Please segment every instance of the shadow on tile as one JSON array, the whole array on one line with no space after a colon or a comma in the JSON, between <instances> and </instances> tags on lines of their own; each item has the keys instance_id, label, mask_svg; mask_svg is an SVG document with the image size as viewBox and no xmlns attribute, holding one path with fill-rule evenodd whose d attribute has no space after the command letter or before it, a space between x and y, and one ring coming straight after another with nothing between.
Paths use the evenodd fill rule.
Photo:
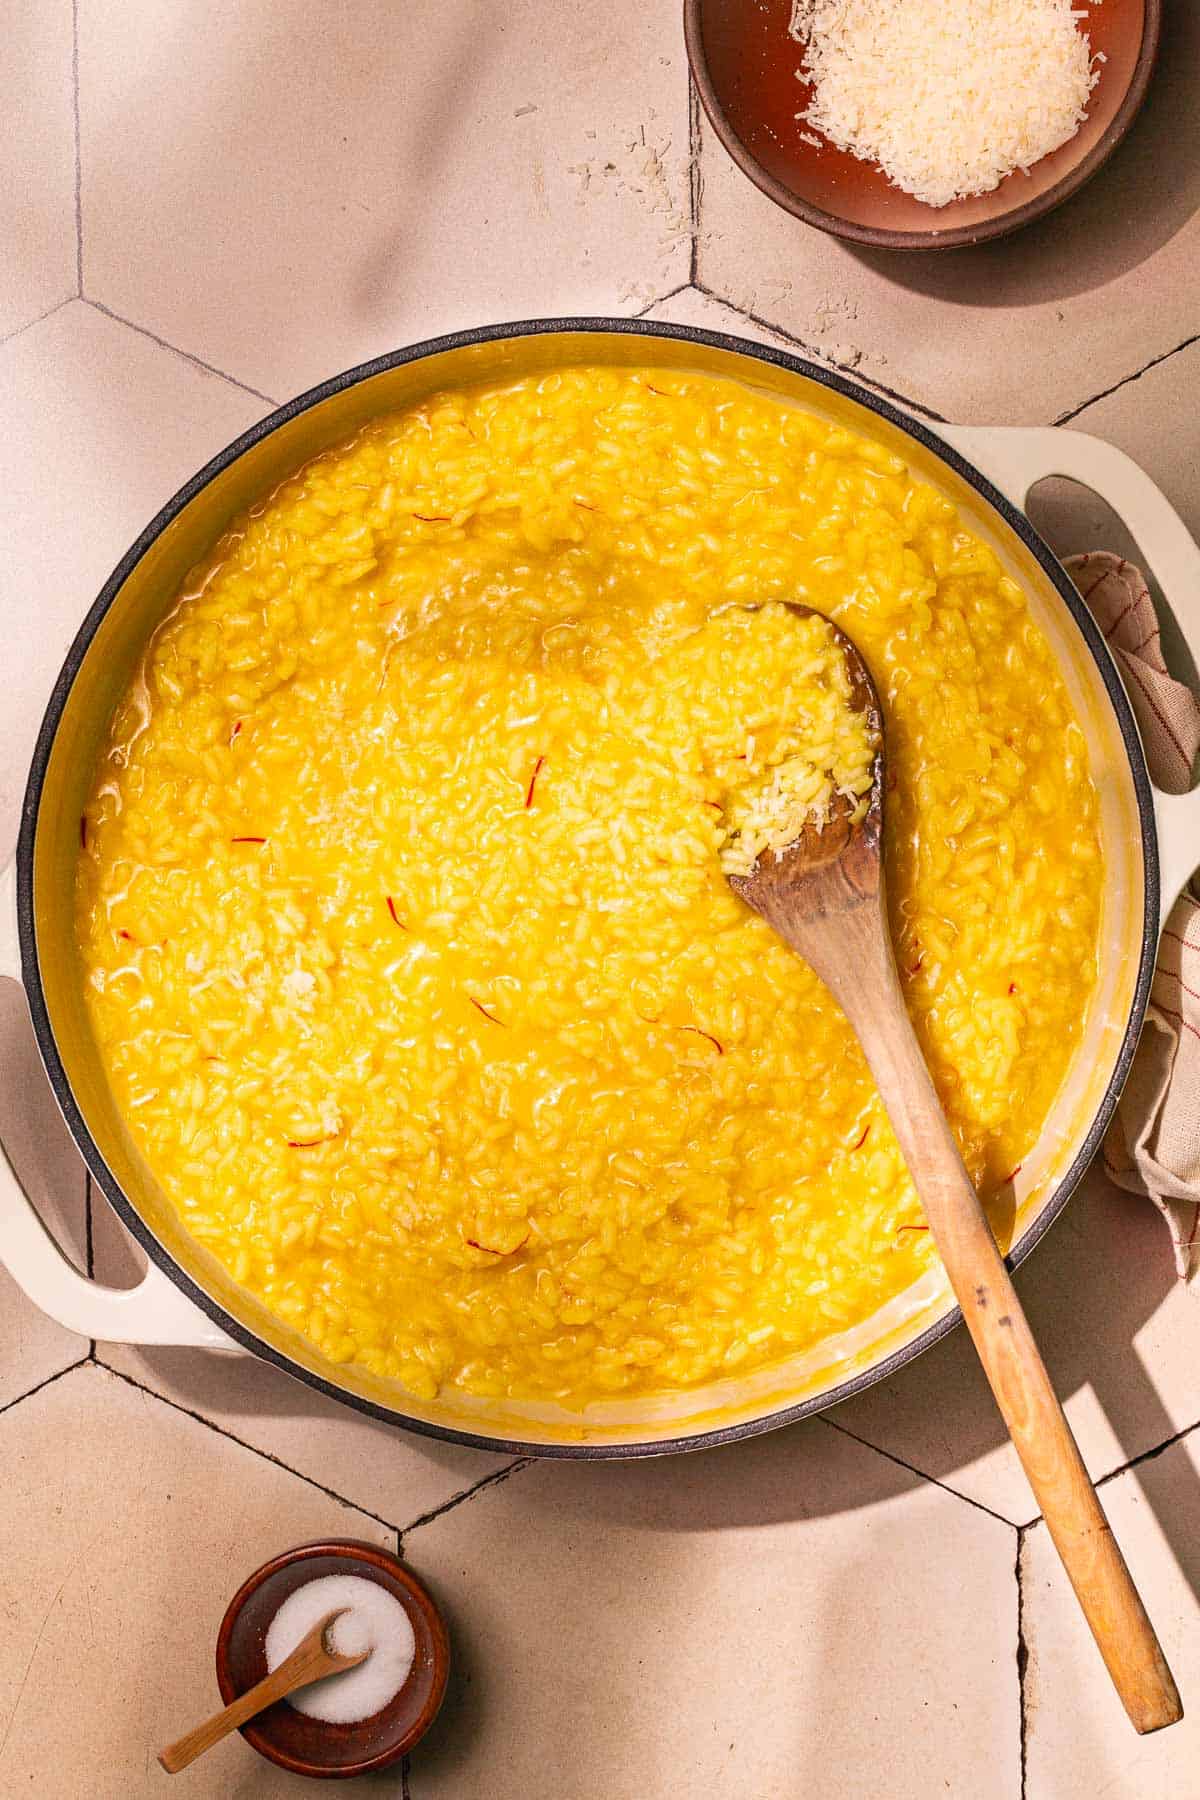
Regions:
<instances>
[{"instance_id":1,"label":"shadow on tile","mask_svg":"<svg viewBox=\"0 0 1200 1800\"><path fill-rule=\"evenodd\" d=\"M1037 1513L965 1333L960 1330L894 1375L821 1418L712 1451L626 1463L555 1463L555 1487L567 1493L582 1479L597 1516L612 1520L651 1506L658 1529L737 1528L845 1512L909 1490L929 1477L1018 1525ZM1068 1401L1088 1464L1097 1478L1155 1447L1195 1420L1177 1415L1195 1397L1190 1346L1178 1308L1181 1297L1165 1227L1147 1203L1119 1194L1097 1175L1091 1177L1021 1271L1017 1281L1059 1394ZM251 1357L229 1358L185 1350L148 1348L114 1352L112 1365L239 1435L238 1416L326 1425L341 1418L384 1445L394 1429L355 1414ZM116 1286L136 1277L138 1256L99 1195L94 1197L97 1274ZM492 1457L396 1430L397 1441L452 1478L465 1457L480 1461L470 1481L494 1465ZM848 1435L865 1449L852 1463L853 1480L830 1479L831 1439ZM1159 1311L1170 1320L1162 1347L1152 1339ZM1172 1521L1159 1521L1173 1542Z\"/></svg>"},{"instance_id":2,"label":"shadow on tile","mask_svg":"<svg viewBox=\"0 0 1200 1800\"><path fill-rule=\"evenodd\" d=\"M656 1529L685 1530L767 1524L843 1512L922 1486L922 1477L888 1458L855 1446L850 1461L856 1472L852 1485L828 1481L830 1454L842 1466L845 1437L817 1419L745 1442L691 1455L619 1463L544 1463L556 1492L573 1492L582 1481L598 1515L612 1522L652 1513ZM270 1420L336 1419L341 1409L288 1376L248 1356L234 1358L189 1350L147 1346L136 1351L137 1368L128 1367L128 1356L118 1351L112 1363L180 1405L240 1435L231 1408ZM391 1436L438 1469L454 1474L465 1455L460 1446L411 1434L345 1411L345 1422L384 1441ZM101 1248L100 1272L115 1283L112 1262ZM124 1280L130 1279L138 1265L127 1248ZM338 1473L331 1469L324 1478L337 1487ZM99 1235L102 1248L109 1235L102 1229Z\"/></svg>"},{"instance_id":3,"label":"shadow on tile","mask_svg":"<svg viewBox=\"0 0 1200 1800\"><path fill-rule=\"evenodd\" d=\"M921 1477L894 1461L857 1447L849 1462L858 1472L851 1488L825 1485L831 1454L840 1468L847 1461L831 1438L847 1440L821 1421L810 1421L750 1441L690 1455L619 1463L553 1463L555 1491L574 1491L581 1480L600 1513L613 1518L652 1509L657 1528L670 1530L769 1523L840 1512L921 1486ZM230 1407L269 1419L327 1419L342 1409L293 1379L251 1357L232 1357L158 1347L137 1349L135 1367L126 1352L116 1351L112 1363L191 1411L222 1421L239 1433ZM141 1259L98 1194L94 1195L97 1274L114 1285L129 1285L137 1276ZM396 1428L397 1441L419 1450L435 1467L454 1470L464 1455L462 1447L412 1435ZM393 1429L346 1411L345 1420L385 1439ZM337 1486L335 1471L327 1479Z\"/></svg>"},{"instance_id":4,"label":"shadow on tile","mask_svg":"<svg viewBox=\"0 0 1200 1800\"><path fill-rule=\"evenodd\" d=\"M850 245L846 247L881 276L898 284L959 305L1012 308L1091 291L1123 276L1149 259L1185 225L1200 206L1200 8L1167 6L1159 63L1142 113L1109 164L1079 194L1047 218L1011 237L971 249L924 254L886 252Z\"/></svg>"},{"instance_id":5,"label":"shadow on tile","mask_svg":"<svg viewBox=\"0 0 1200 1800\"><path fill-rule=\"evenodd\" d=\"M746 1443L620 1471L608 1466L608 1492L597 1482L596 1497L606 1517L639 1504L639 1496L656 1493L660 1526L690 1528L696 1521L733 1527L807 1517L870 1505L926 1476L1020 1524L1037 1512L965 1332L959 1330L889 1379L822 1417ZM1169 1410L1137 1341L1166 1299L1180 1294L1164 1227L1145 1203L1117 1194L1106 1186L1076 1199L1016 1279L1060 1396L1079 1401L1076 1425L1094 1475L1106 1473L1176 1435L1181 1421ZM851 1483L828 1484L821 1434L834 1429L884 1453L869 1463L855 1465ZM1200 1410L1190 1373L1190 1339L1179 1343L1178 1385ZM1165 1517L1158 1522L1185 1565L1182 1521ZM1200 1484L1187 1515L1200 1513Z\"/></svg>"},{"instance_id":6,"label":"shadow on tile","mask_svg":"<svg viewBox=\"0 0 1200 1800\"><path fill-rule=\"evenodd\" d=\"M823 1419L715 1451L630 1464L588 1465L589 1500L603 1516L651 1505L662 1529L753 1525L846 1511L906 1491L928 1476L1018 1524L1035 1512L965 1334L959 1331L911 1364ZM1059 1393L1069 1401L1086 1457L1096 1476L1108 1473L1195 1423L1194 1339L1180 1294L1165 1228L1146 1203L1118 1194L1102 1180L1090 1178L1017 1278ZM313 1439L342 1424L386 1464L391 1442L419 1453L430 1491L403 1503L388 1500L386 1516L407 1522L502 1464L502 1458L399 1432L355 1414L256 1359L161 1348L100 1350L122 1372L241 1436L262 1418L270 1452L293 1463L295 1434ZM0 983L4 1093L20 1097L13 1149L52 1223L59 1217L53 1197L78 1164L37 1062L32 1035L15 987ZM93 1196L96 1274L118 1287L136 1279L140 1261L101 1196ZM849 1482L829 1478L831 1442L847 1433L865 1446ZM565 1488L584 1477L579 1465L559 1465L555 1483ZM320 1453L316 1478L337 1482ZM1159 1521L1173 1544L1179 1534L1169 1517Z\"/></svg>"},{"instance_id":7,"label":"shadow on tile","mask_svg":"<svg viewBox=\"0 0 1200 1800\"><path fill-rule=\"evenodd\" d=\"M323 1483L340 1492L348 1474L338 1466L346 1448L331 1438L322 1448L321 1433L342 1428L354 1435L356 1462L351 1497L378 1510L385 1505L399 1526L512 1459L401 1431L324 1397L282 1370L249 1354L221 1354L183 1348L100 1344L97 1353L103 1363L240 1439L253 1436L257 1445L291 1466L300 1466ZM102 1197L93 1187L91 1201L94 1225L97 1277L116 1287L133 1285L144 1262ZM398 1501L359 1489L368 1449L386 1463L389 1443L398 1443L422 1462L424 1482L413 1499Z\"/></svg>"},{"instance_id":8,"label":"shadow on tile","mask_svg":"<svg viewBox=\"0 0 1200 1800\"><path fill-rule=\"evenodd\" d=\"M81 1270L85 1266L86 1246L84 1197L85 1170L59 1113L43 1069L22 990L12 980L0 979L0 1139L39 1214L65 1251Z\"/></svg>"},{"instance_id":9,"label":"shadow on tile","mask_svg":"<svg viewBox=\"0 0 1200 1800\"><path fill-rule=\"evenodd\" d=\"M455 1671L444 1714L414 1758L413 1792L420 1800L551 1795L566 1800L676 1800L676 1796L840 1796L879 1793L902 1800L948 1791L996 1800L1017 1790L1014 1533L844 1437L817 1424L702 1457L625 1466L541 1464L491 1488L406 1537L405 1549L446 1608L454 1640ZM982 1785L970 1768L979 1740L994 1748Z\"/></svg>"},{"instance_id":10,"label":"shadow on tile","mask_svg":"<svg viewBox=\"0 0 1200 1800\"><path fill-rule=\"evenodd\" d=\"M441 24L436 35L445 43L437 78L423 82L407 115L402 114L405 143L396 156L396 199L403 209L402 222L391 225L362 258L353 282L353 300L364 318L373 319L402 287L400 276L414 261L413 246L427 229L431 211L436 216L435 202L439 173L454 152L454 135L445 129L447 120L470 118L472 96L479 88L482 74L499 47L496 23L475 11L463 11L453 34Z\"/></svg>"},{"instance_id":11,"label":"shadow on tile","mask_svg":"<svg viewBox=\"0 0 1200 1800\"><path fill-rule=\"evenodd\" d=\"M920 1486L921 1477L888 1458L860 1451L850 1459L860 1474L852 1491L824 1489L822 1470L835 1446L825 1444L831 1429L821 1421L809 1421L746 1442L682 1456L604 1463L546 1463L559 1471L561 1492L572 1491L581 1478L602 1512L614 1507L616 1516L652 1505L659 1528L760 1524L841 1511ZM233 1357L159 1347L138 1348L136 1378L206 1417L228 1416L231 1403L269 1418L326 1417L341 1410L300 1382L248 1356ZM93 1193L97 1276L116 1286L131 1285L143 1261L101 1196ZM419 1447L434 1463L454 1467L462 1448L396 1431L402 1443ZM393 1428L358 1417L361 1428L386 1436ZM119 1353L112 1366L126 1369L127 1357Z\"/></svg>"}]
</instances>

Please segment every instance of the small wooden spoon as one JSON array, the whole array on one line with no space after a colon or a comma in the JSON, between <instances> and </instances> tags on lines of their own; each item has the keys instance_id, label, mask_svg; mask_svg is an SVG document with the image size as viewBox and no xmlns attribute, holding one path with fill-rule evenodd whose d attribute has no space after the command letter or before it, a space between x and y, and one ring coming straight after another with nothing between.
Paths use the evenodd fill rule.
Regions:
<instances>
[{"instance_id":1,"label":"small wooden spoon","mask_svg":"<svg viewBox=\"0 0 1200 1800\"><path fill-rule=\"evenodd\" d=\"M985 1215L948 1126L904 1004L886 918L881 847L884 785L883 719L879 700L862 657L849 638L832 626L846 658L855 707L866 714L879 739L868 811L853 825L849 801L839 803L823 827L810 823L780 855L764 850L750 874L729 877L731 887L812 967L844 1011L866 1055L981 1362L1050 1533L1121 1700L1138 1733L1151 1732L1180 1720L1183 1711L1173 1677L1093 1487Z\"/></svg>"},{"instance_id":2,"label":"small wooden spoon","mask_svg":"<svg viewBox=\"0 0 1200 1800\"><path fill-rule=\"evenodd\" d=\"M294 1691L328 1675L355 1667L366 1659L370 1650L346 1656L329 1648L324 1637L328 1629L348 1608L342 1607L332 1611L306 1634L299 1644L277 1668L219 1712L159 1752L158 1760L167 1773L176 1774L252 1717Z\"/></svg>"}]
</instances>

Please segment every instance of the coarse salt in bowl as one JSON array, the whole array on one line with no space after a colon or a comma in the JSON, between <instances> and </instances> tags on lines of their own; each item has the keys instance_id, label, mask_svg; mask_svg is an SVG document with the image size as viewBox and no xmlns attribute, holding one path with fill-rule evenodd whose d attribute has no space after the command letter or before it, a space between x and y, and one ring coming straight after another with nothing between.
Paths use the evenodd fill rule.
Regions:
<instances>
[{"instance_id":1,"label":"coarse salt in bowl","mask_svg":"<svg viewBox=\"0 0 1200 1800\"><path fill-rule=\"evenodd\" d=\"M268 1761L310 1777L346 1777L390 1766L413 1747L431 1725L442 1703L449 1671L449 1638L436 1604L418 1577L393 1553L361 1540L338 1539L301 1545L272 1559L247 1578L228 1606L218 1636L216 1659L219 1688L226 1705L260 1680L287 1655L309 1628L342 1606L349 1610L329 1628L330 1645L350 1655L373 1643L376 1649L363 1663L270 1706L240 1729L244 1739Z\"/></svg>"},{"instance_id":2,"label":"coarse salt in bowl","mask_svg":"<svg viewBox=\"0 0 1200 1800\"><path fill-rule=\"evenodd\" d=\"M280 1606L265 1634L265 1652L268 1671L274 1671L318 1623L336 1608L348 1609L333 1621L326 1633L327 1646L341 1655L367 1654L365 1662L294 1691L286 1703L310 1717L330 1723L354 1723L374 1717L399 1693L412 1667L416 1649L415 1634L404 1605L382 1585L355 1575L328 1575L315 1578L295 1590Z\"/></svg>"}]
</instances>

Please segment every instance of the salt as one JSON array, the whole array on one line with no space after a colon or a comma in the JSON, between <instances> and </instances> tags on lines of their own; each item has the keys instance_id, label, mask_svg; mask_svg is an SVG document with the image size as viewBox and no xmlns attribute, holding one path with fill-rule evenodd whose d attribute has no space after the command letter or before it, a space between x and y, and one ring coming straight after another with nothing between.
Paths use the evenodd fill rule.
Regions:
<instances>
[{"instance_id":1,"label":"salt","mask_svg":"<svg viewBox=\"0 0 1200 1800\"><path fill-rule=\"evenodd\" d=\"M390 1591L374 1581L354 1576L330 1576L313 1579L293 1592L274 1615L266 1633L265 1652L268 1671L274 1671L321 1620L340 1607L349 1608L329 1628L326 1641L331 1649L346 1656L369 1650L366 1660L352 1669L325 1677L290 1694L287 1703L302 1714L325 1722L349 1724L367 1719L381 1711L402 1688L411 1670L417 1646L407 1610Z\"/></svg>"}]
</instances>

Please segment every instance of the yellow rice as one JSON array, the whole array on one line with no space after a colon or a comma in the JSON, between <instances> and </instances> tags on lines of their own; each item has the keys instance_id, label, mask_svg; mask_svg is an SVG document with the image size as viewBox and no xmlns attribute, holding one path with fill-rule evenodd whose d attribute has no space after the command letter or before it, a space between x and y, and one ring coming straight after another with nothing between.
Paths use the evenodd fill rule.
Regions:
<instances>
[{"instance_id":1,"label":"yellow rice","mask_svg":"<svg viewBox=\"0 0 1200 1800\"><path fill-rule=\"evenodd\" d=\"M251 1291L335 1361L356 1361L426 1397L442 1386L580 1405L595 1396L683 1388L800 1350L866 1315L913 1280L933 1253L882 1107L847 1025L814 976L731 894L722 872L724 767L779 731L799 682L792 631L737 628L745 606L799 599L840 622L865 653L885 706L890 764L886 847L895 940L915 1023L973 1179L991 1197L1034 1142L1078 1041L1095 975L1100 879L1096 808L1082 737L1048 648L1016 586L943 500L880 445L734 384L677 372L580 368L497 388L440 395L312 462L231 529L155 636L96 773L79 864L77 925L91 1018L123 1117L189 1229Z\"/></svg>"},{"instance_id":2,"label":"yellow rice","mask_svg":"<svg viewBox=\"0 0 1200 1800\"><path fill-rule=\"evenodd\" d=\"M744 661L748 632L771 637L777 667L786 672L782 686L772 688L766 700L773 716L761 731L746 734L743 751L730 763L712 769L725 785L719 861L726 874L747 875L765 850L778 859L810 823L819 829L827 823L837 800L843 799L850 824L866 812L878 744L865 712L854 705L846 656L828 621L818 615L800 616L776 602L755 610L723 610L699 635L712 655L726 638L736 663Z\"/></svg>"}]
</instances>

